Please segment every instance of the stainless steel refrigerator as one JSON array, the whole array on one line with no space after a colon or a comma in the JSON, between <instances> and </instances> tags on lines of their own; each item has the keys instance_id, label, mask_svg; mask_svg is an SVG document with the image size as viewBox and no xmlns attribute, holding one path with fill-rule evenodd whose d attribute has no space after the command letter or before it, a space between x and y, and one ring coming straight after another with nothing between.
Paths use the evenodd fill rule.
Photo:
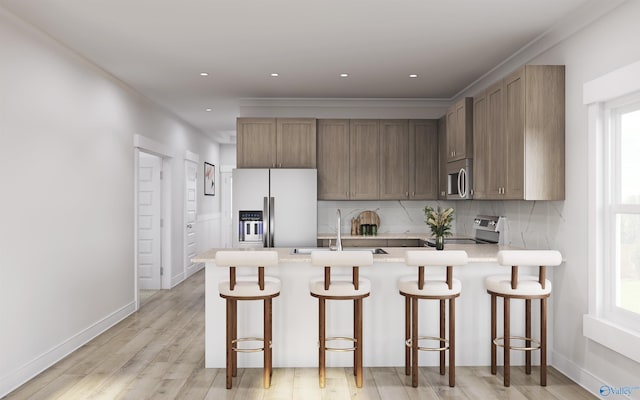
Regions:
<instances>
[{"instance_id":1,"label":"stainless steel refrigerator","mask_svg":"<svg viewBox=\"0 0 640 400\"><path fill-rule=\"evenodd\" d=\"M232 176L233 243L236 248L251 247L317 247L317 169L235 169Z\"/></svg>"}]
</instances>

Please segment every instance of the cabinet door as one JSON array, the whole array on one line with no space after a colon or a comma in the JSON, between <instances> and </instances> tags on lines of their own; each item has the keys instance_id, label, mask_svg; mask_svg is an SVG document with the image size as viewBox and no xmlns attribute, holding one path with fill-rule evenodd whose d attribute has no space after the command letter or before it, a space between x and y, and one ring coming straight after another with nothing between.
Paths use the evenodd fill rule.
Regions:
<instances>
[{"instance_id":1,"label":"cabinet door","mask_svg":"<svg viewBox=\"0 0 640 400\"><path fill-rule=\"evenodd\" d=\"M350 120L350 199L373 200L379 199L379 120Z\"/></svg>"},{"instance_id":2,"label":"cabinet door","mask_svg":"<svg viewBox=\"0 0 640 400\"><path fill-rule=\"evenodd\" d=\"M482 92L475 97L473 105L474 108L473 119L474 151L473 160L473 199L484 199L488 198L487 167L488 150L487 141L487 99L486 92Z\"/></svg>"},{"instance_id":3,"label":"cabinet door","mask_svg":"<svg viewBox=\"0 0 640 400\"><path fill-rule=\"evenodd\" d=\"M504 107L505 111L504 120L504 155L505 159L504 184L503 194L505 199L524 199L524 171L525 161L524 157L525 101L524 67L506 78L504 81Z\"/></svg>"},{"instance_id":4,"label":"cabinet door","mask_svg":"<svg viewBox=\"0 0 640 400\"><path fill-rule=\"evenodd\" d=\"M409 120L409 198L417 200L429 200L438 198L439 176L439 160L438 121L434 120Z\"/></svg>"},{"instance_id":5,"label":"cabinet door","mask_svg":"<svg viewBox=\"0 0 640 400\"><path fill-rule=\"evenodd\" d=\"M446 141L447 157L447 161L452 161L456 160L455 153L457 134L456 121L457 123L456 114L456 108L454 104L448 111L446 115Z\"/></svg>"},{"instance_id":6,"label":"cabinet door","mask_svg":"<svg viewBox=\"0 0 640 400\"><path fill-rule=\"evenodd\" d=\"M502 139L503 124L504 92L502 82L498 82L487 89L487 96L486 100L487 104L486 141L486 159L484 164L486 167L486 199L501 199L504 185L504 179L505 157L504 151L505 147Z\"/></svg>"},{"instance_id":7,"label":"cabinet door","mask_svg":"<svg viewBox=\"0 0 640 400\"><path fill-rule=\"evenodd\" d=\"M318 120L317 141L317 156L318 200L349 200L349 152L350 144L349 119L335 120L322 120Z\"/></svg>"},{"instance_id":8,"label":"cabinet door","mask_svg":"<svg viewBox=\"0 0 640 400\"><path fill-rule=\"evenodd\" d=\"M276 140L277 148L277 168L316 168L316 119L312 118L302 118L300 119L277 119L277 136Z\"/></svg>"},{"instance_id":9,"label":"cabinet door","mask_svg":"<svg viewBox=\"0 0 640 400\"><path fill-rule=\"evenodd\" d=\"M237 118L237 168L271 168L276 166L276 120L272 118Z\"/></svg>"},{"instance_id":10,"label":"cabinet door","mask_svg":"<svg viewBox=\"0 0 640 400\"><path fill-rule=\"evenodd\" d=\"M442 200L446 200L447 188L447 171L446 167L447 161L447 133L446 129L447 125L447 116L445 115L438 120L438 157L439 161L438 184L438 199Z\"/></svg>"},{"instance_id":11,"label":"cabinet door","mask_svg":"<svg viewBox=\"0 0 640 400\"><path fill-rule=\"evenodd\" d=\"M407 120L380 120L380 151L379 155L380 163L380 190L379 199L384 200L408 199L409 194L409 123Z\"/></svg>"},{"instance_id":12,"label":"cabinet door","mask_svg":"<svg viewBox=\"0 0 640 400\"><path fill-rule=\"evenodd\" d=\"M455 107L455 117L456 121L455 132L455 138L453 152L453 160L459 160L472 157L473 147L473 119L473 99L468 97L458 102Z\"/></svg>"}]
</instances>

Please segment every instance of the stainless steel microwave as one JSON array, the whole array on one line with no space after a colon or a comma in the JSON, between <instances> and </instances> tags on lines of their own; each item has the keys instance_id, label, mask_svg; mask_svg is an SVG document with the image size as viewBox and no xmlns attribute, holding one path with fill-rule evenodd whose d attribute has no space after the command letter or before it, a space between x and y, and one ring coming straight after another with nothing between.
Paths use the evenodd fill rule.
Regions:
<instances>
[{"instance_id":1,"label":"stainless steel microwave","mask_svg":"<svg viewBox=\"0 0 640 400\"><path fill-rule=\"evenodd\" d=\"M472 199L473 190L472 179L473 160L469 158L461 160L447 163L447 200L465 200Z\"/></svg>"}]
</instances>

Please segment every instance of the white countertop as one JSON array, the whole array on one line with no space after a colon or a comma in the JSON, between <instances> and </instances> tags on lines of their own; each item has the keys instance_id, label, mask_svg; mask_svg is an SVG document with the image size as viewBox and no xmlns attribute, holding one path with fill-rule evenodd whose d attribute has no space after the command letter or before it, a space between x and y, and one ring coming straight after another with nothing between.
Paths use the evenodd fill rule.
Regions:
<instances>
[{"instance_id":1,"label":"white countertop","mask_svg":"<svg viewBox=\"0 0 640 400\"><path fill-rule=\"evenodd\" d=\"M463 250L467 252L470 263L497 263L497 252L500 250L519 249L513 247L490 244L447 244L444 250ZM405 251L411 250L438 251L434 248L420 247L382 247L389 254L374 254L374 263L405 263ZM311 258L310 254L292 254L292 248L273 248L271 249L246 249L246 251L257 251L274 250L278 252L279 260L280 263L311 263ZM218 250L231 250L229 249L219 249L214 248L196 256L192 261L206 263L215 261L215 255Z\"/></svg>"},{"instance_id":2,"label":"white countertop","mask_svg":"<svg viewBox=\"0 0 640 400\"><path fill-rule=\"evenodd\" d=\"M355 235L345 234L341 235L341 239L419 239L426 240L434 237L430 234L425 232L423 233L381 233L379 232L375 235ZM319 233L317 236L318 239L336 239L336 233Z\"/></svg>"}]
</instances>

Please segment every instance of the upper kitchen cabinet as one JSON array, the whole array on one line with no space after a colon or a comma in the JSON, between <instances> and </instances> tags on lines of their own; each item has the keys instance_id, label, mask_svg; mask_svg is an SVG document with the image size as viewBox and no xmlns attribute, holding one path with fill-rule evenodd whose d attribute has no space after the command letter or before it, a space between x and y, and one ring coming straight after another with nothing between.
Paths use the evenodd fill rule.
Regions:
<instances>
[{"instance_id":1,"label":"upper kitchen cabinet","mask_svg":"<svg viewBox=\"0 0 640 400\"><path fill-rule=\"evenodd\" d=\"M299 119L277 119L277 138L276 140L278 168L316 168L316 118L301 118Z\"/></svg>"},{"instance_id":2,"label":"upper kitchen cabinet","mask_svg":"<svg viewBox=\"0 0 640 400\"><path fill-rule=\"evenodd\" d=\"M473 98L468 97L461 100L448 109L446 122L447 136L447 161L454 161L473 157Z\"/></svg>"},{"instance_id":3,"label":"upper kitchen cabinet","mask_svg":"<svg viewBox=\"0 0 640 400\"><path fill-rule=\"evenodd\" d=\"M448 159L447 155L446 126L447 116L446 114L437 121L438 131L438 155L437 153L438 161L438 200L446 200L447 196L447 171L446 166Z\"/></svg>"},{"instance_id":4,"label":"upper kitchen cabinet","mask_svg":"<svg viewBox=\"0 0 640 400\"><path fill-rule=\"evenodd\" d=\"M237 168L268 168L275 167L277 162L276 153L276 119L272 118L237 118Z\"/></svg>"},{"instance_id":5,"label":"upper kitchen cabinet","mask_svg":"<svg viewBox=\"0 0 640 400\"><path fill-rule=\"evenodd\" d=\"M438 198L439 176L439 154L438 120L409 120L409 199L420 200L432 200Z\"/></svg>"},{"instance_id":6,"label":"upper kitchen cabinet","mask_svg":"<svg viewBox=\"0 0 640 400\"><path fill-rule=\"evenodd\" d=\"M474 126L476 149L475 153L479 160L474 159L474 198L483 199L556 200L564 199L565 174L564 165L565 87L564 66L528 66L518 70L491 87L475 99L476 106L481 103L482 95L486 96L486 108L479 106L474 112Z\"/></svg>"},{"instance_id":7,"label":"upper kitchen cabinet","mask_svg":"<svg viewBox=\"0 0 640 400\"><path fill-rule=\"evenodd\" d=\"M280 119L268 118L237 118L237 168L316 168L316 118L284 118Z\"/></svg>"},{"instance_id":8,"label":"upper kitchen cabinet","mask_svg":"<svg viewBox=\"0 0 640 400\"><path fill-rule=\"evenodd\" d=\"M491 86L474 98L473 129L474 133L473 178L473 199L491 199L502 198L501 189L504 185L505 154L503 129L504 119L504 86L502 81Z\"/></svg>"},{"instance_id":9,"label":"upper kitchen cabinet","mask_svg":"<svg viewBox=\"0 0 640 400\"><path fill-rule=\"evenodd\" d=\"M318 200L373 200L436 199L438 191L438 128L436 120L346 120L342 119L332 120L319 119L318 123L317 142L318 184Z\"/></svg>"},{"instance_id":10,"label":"upper kitchen cabinet","mask_svg":"<svg viewBox=\"0 0 640 400\"><path fill-rule=\"evenodd\" d=\"M348 200L350 189L349 171L350 167L350 121L347 119L337 119L329 120L319 119L317 125L317 144L318 196L318 200Z\"/></svg>"},{"instance_id":11,"label":"upper kitchen cabinet","mask_svg":"<svg viewBox=\"0 0 640 400\"><path fill-rule=\"evenodd\" d=\"M380 123L378 120L370 120L350 120L350 199L357 200L375 200L379 199L379 159L380 141L379 137Z\"/></svg>"},{"instance_id":12,"label":"upper kitchen cabinet","mask_svg":"<svg viewBox=\"0 0 640 400\"><path fill-rule=\"evenodd\" d=\"M409 140L409 120L380 120L380 193L379 198L382 200L405 199L409 198L409 155L410 151Z\"/></svg>"}]
</instances>

